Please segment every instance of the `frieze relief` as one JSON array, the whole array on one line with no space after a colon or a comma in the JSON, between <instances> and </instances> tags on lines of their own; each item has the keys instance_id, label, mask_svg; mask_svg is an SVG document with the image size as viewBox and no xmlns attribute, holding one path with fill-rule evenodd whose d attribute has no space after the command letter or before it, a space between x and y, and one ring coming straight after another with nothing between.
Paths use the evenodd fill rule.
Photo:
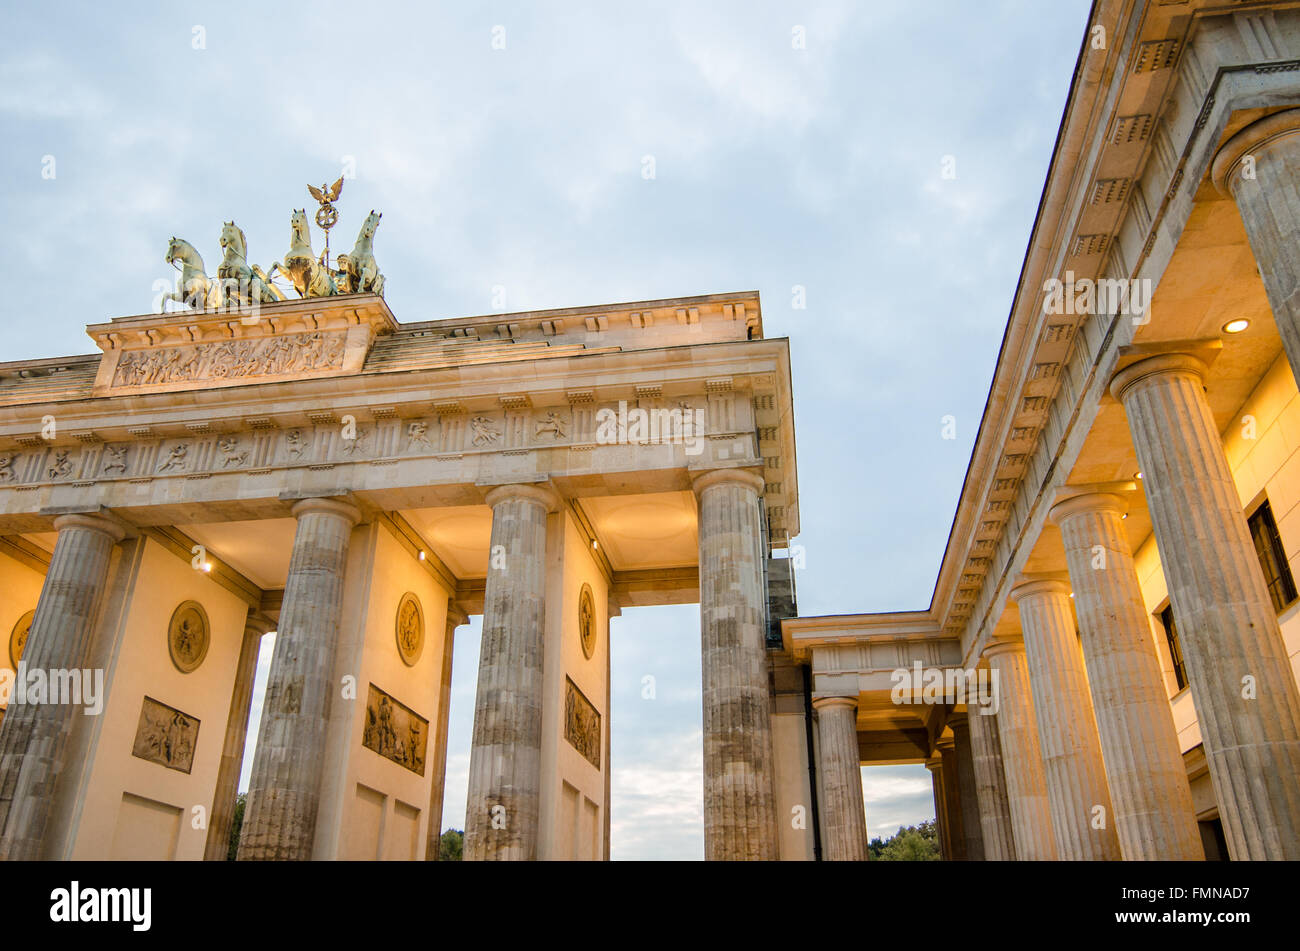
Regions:
<instances>
[{"instance_id":1,"label":"frieze relief","mask_svg":"<svg viewBox=\"0 0 1300 951\"><path fill-rule=\"evenodd\" d=\"M366 719L363 730L363 746L419 775L424 776L428 736L428 721L372 683L369 687L366 710Z\"/></svg>"},{"instance_id":2,"label":"frieze relief","mask_svg":"<svg viewBox=\"0 0 1300 951\"><path fill-rule=\"evenodd\" d=\"M597 769L601 768L601 716L594 706L567 676L566 685L564 716L565 739Z\"/></svg>"},{"instance_id":3,"label":"frieze relief","mask_svg":"<svg viewBox=\"0 0 1300 951\"><path fill-rule=\"evenodd\" d=\"M143 701L131 755L185 773L191 773L200 724L199 719L147 696Z\"/></svg>"},{"instance_id":4,"label":"frieze relief","mask_svg":"<svg viewBox=\"0 0 1300 951\"><path fill-rule=\"evenodd\" d=\"M381 417L359 420L342 413L336 421L281 429L269 418L249 419L241 431L232 424L215 426L220 431L203 433L198 423L189 427L199 435L159 438L145 428L135 441L78 446L48 445L25 452L21 449L0 452L0 487L97 480L196 477L297 466L325 466L359 462L380 463L420 457L456 458L465 453L518 453L550 449L588 450L606 445L623 447L664 443L682 444L694 455L700 439L714 437L705 424L704 398L691 401L678 400L668 407L627 407L627 403L575 407L473 412L423 417ZM654 413L671 414L672 425L655 426ZM229 341L173 350L228 346L254 341ZM267 345L288 340L282 336L257 342ZM297 335L322 341L328 334ZM690 419L691 425L683 431L678 421ZM643 426L636 413L645 413L647 421ZM181 372L179 362L166 372ZM338 360L338 352L324 358ZM281 359L268 353L267 360Z\"/></svg>"},{"instance_id":5,"label":"frieze relief","mask_svg":"<svg viewBox=\"0 0 1300 951\"><path fill-rule=\"evenodd\" d=\"M127 350L119 358L111 384L114 388L291 375L342 368L346 346L346 331L311 333L225 341L143 350Z\"/></svg>"}]
</instances>

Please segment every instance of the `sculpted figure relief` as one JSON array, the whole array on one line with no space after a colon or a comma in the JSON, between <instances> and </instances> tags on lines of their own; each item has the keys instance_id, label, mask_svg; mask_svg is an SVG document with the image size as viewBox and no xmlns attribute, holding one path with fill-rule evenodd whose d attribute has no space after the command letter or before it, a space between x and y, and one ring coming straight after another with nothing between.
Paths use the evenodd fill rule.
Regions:
<instances>
[{"instance_id":1,"label":"sculpted figure relief","mask_svg":"<svg viewBox=\"0 0 1300 951\"><path fill-rule=\"evenodd\" d=\"M226 468L233 465L240 466L246 465L250 450L245 448L240 449L238 437L228 437L218 440L218 447L222 454L222 467Z\"/></svg>"},{"instance_id":2,"label":"sculpted figure relief","mask_svg":"<svg viewBox=\"0 0 1300 951\"><path fill-rule=\"evenodd\" d=\"M345 348L345 333L317 331L311 333L280 337L232 340L152 350L128 350L120 357L113 380L113 386L137 386L206 380L283 375L342 367Z\"/></svg>"},{"instance_id":3,"label":"sculpted figure relief","mask_svg":"<svg viewBox=\"0 0 1300 951\"><path fill-rule=\"evenodd\" d=\"M6 456L0 456L0 482L5 482L12 481L15 477L12 467L17 456L11 454Z\"/></svg>"},{"instance_id":4,"label":"sculpted figure relief","mask_svg":"<svg viewBox=\"0 0 1300 951\"><path fill-rule=\"evenodd\" d=\"M103 468L103 473L110 473L114 472L125 473L126 469L128 446L107 446L105 452Z\"/></svg>"},{"instance_id":5,"label":"sculpted figure relief","mask_svg":"<svg viewBox=\"0 0 1300 951\"><path fill-rule=\"evenodd\" d=\"M56 450L53 459L47 468L47 476L51 479L58 479L68 477L72 472L72 464L69 450Z\"/></svg>"},{"instance_id":6,"label":"sculpted figure relief","mask_svg":"<svg viewBox=\"0 0 1300 951\"><path fill-rule=\"evenodd\" d=\"M157 471L162 472L171 471L175 469L184 469L188 452L188 447L184 444L176 444L169 451L167 458L160 463Z\"/></svg>"},{"instance_id":7,"label":"sculpted figure relief","mask_svg":"<svg viewBox=\"0 0 1300 951\"><path fill-rule=\"evenodd\" d=\"M501 432L488 417L476 416L470 420L472 435L473 445L480 446L493 443L500 438Z\"/></svg>"},{"instance_id":8,"label":"sculpted figure relief","mask_svg":"<svg viewBox=\"0 0 1300 951\"><path fill-rule=\"evenodd\" d=\"M536 435L539 436L547 432L551 432L556 440L566 437L564 420L553 412L547 412L543 418L537 421L536 431Z\"/></svg>"},{"instance_id":9,"label":"sculpted figure relief","mask_svg":"<svg viewBox=\"0 0 1300 951\"><path fill-rule=\"evenodd\" d=\"M428 424L421 421L410 422L407 429L408 439L408 447L413 447L417 446L425 448L432 448L428 438Z\"/></svg>"}]
</instances>

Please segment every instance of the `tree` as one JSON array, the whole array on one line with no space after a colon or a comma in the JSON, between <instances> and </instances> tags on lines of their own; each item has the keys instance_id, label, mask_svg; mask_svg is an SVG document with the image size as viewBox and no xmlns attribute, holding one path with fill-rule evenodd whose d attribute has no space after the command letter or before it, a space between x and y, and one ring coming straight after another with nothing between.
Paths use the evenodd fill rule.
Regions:
<instances>
[{"instance_id":1,"label":"tree","mask_svg":"<svg viewBox=\"0 0 1300 951\"><path fill-rule=\"evenodd\" d=\"M228 861L236 861L247 797L247 793L239 793L236 798L232 818L230 837L227 856Z\"/></svg>"},{"instance_id":2,"label":"tree","mask_svg":"<svg viewBox=\"0 0 1300 951\"><path fill-rule=\"evenodd\" d=\"M463 834L461 830L447 829L442 835L439 842L438 861L463 861Z\"/></svg>"},{"instance_id":3,"label":"tree","mask_svg":"<svg viewBox=\"0 0 1300 951\"><path fill-rule=\"evenodd\" d=\"M900 827L897 833L886 841L877 836L869 842L868 850L870 859L882 861L932 861L941 859L935 820L928 820L916 826Z\"/></svg>"}]
</instances>

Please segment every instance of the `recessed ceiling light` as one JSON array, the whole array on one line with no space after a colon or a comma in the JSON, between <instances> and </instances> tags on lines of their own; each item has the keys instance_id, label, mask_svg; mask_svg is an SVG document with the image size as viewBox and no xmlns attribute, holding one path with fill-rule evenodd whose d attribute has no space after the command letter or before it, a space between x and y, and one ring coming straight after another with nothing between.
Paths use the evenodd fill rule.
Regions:
<instances>
[{"instance_id":1,"label":"recessed ceiling light","mask_svg":"<svg viewBox=\"0 0 1300 951\"><path fill-rule=\"evenodd\" d=\"M1134 474L1134 478L1138 480L1143 480L1143 474L1140 470Z\"/></svg>"},{"instance_id":2,"label":"recessed ceiling light","mask_svg":"<svg viewBox=\"0 0 1300 951\"><path fill-rule=\"evenodd\" d=\"M592 546L593 550L599 549L598 548L598 541L594 539L592 541Z\"/></svg>"},{"instance_id":3,"label":"recessed ceiling light","mask_svg":"<svg viewBox=\"0 0 1300 951\"><path fill-rule=\"evenodd\" d=\"M1235 334L1245 331L1249 326L1249 320L1243 318L1239 318L1227 322L1222 328L1223 332L1229 334Z\"/></svg>"},{"instance_id":4,"label":"recessed ceiling light","mask_svg":"<svg viewBox=\"0 0 1300 951\"><path fill-rule=\"evenodd\" d=\"M420 550L418 556L419 561L426 561L426 553L424 550Z\"/></svg>"}]
</instances>

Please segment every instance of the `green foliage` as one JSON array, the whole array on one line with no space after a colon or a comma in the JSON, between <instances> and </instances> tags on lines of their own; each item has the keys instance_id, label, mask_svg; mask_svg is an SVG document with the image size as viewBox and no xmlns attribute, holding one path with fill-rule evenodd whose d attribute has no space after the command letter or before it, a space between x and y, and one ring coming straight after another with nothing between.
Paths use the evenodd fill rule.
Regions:
<instances>
[{"instance_id":1,"label":"green foliage","mask_svg":"<svg viewBox=\"0 0 1300 951\"><path fill-rule=\"evenodd\" d=\"M228 861L236 861L247 797L247 793L239 793L236 798L233 814L227 857Z\"/></svg>"},{"instance_id":2,"label":"green foliage","mask_svg":"<svg viewBox=\"0 0 1300 951\"><path fill-rule=\"evenodd\" d=\"M440 837L438 861L461 861L463 857L463 834L461 830L448 829Z\"/></svg>"},{"instance_id":3,"label":"green foliage","mask_svg":"<svg viewBox=\"0 0 1300 951\"><path fill-rule=\"evenodd\" d=\"M928 820L916 826L901 827L896 834L886 841L877 836L869 842L869 859L881 861L936 861L941 857L935 820Z\"/></svg>"}]
</instances>

